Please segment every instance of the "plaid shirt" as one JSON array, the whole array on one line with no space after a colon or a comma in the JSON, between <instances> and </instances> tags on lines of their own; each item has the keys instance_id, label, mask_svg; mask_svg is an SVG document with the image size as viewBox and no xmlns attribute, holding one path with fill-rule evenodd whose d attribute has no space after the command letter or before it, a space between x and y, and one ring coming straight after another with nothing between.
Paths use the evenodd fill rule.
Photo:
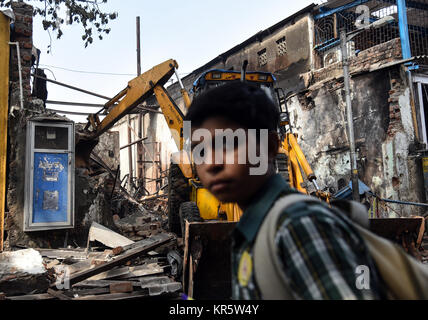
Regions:
<instances>
[{"instance_id":1,"label":"plaid shirt","mask_svg":"<svg viewBox=\"0 0 428 320\"><path fill-rule=\"evenodd\" d=\"M346 217L342 218L331 212L327 205L303 202L291 206L284 211L279 219L275 241L277 245L277 254L283 265L284 275L295 299L379 299L384 297L384 290L372 259L369 255L363 240ZM253 247L258 230L271 207L279 197L297 192L289 187L280 175L274 175L261 189L261 193L257 195L245 212L233 233L232 248L232 299L262 299L261 294L254 276ZM357 289L358 266L368 266L370 273L370 289Z\"/></svg>"}]
</instances>

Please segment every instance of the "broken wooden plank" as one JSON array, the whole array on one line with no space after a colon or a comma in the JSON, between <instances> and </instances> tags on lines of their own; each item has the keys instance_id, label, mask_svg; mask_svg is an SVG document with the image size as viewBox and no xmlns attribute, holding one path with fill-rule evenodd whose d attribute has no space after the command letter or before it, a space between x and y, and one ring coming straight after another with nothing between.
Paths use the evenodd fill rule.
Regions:
<instances>
[{"instance_id":1,"label":"broken wooden plank","mask_svg":"<svg viewBox=\"0 0 428 320\"><path fill-rule=\"evenodd\" d=\"M88 280L100 280L118 277L123 275L127 275L130 273L129 268L130 267L122 267L124 268L120 268L106 271L98 274L89 278Z\"/></svg>"},{"instance_id":2,"label":"broken wooden plank","mask_svg":"<svg viewBox=\"0 0 428 320\"><path fill-rule=\"evenodd\" d=\"M123 280L85 280L73 285L73 288L107 288L112 284L116 283L123 282ZM129 281L134 285L132 286L141 287L141 283L137 281Z\"/></svg>"},{"instance_id":3,"label":"broken wooden plank","mask_svg":"<svg viewBox=\"0 0 428 320\"><path fill-rule=\"evenodd\" d=\"M153 264L152 264L136 267L130 267L129 273L124 275L119 276L118 279L124 279L140 277L150 275L154 275L164 273L164 268L160 266L156 263Z\"/></svg>"},{"instance_id":4,"label":"broken wooden plank","mask_svg":"<svg viewBox=\"0 0 428 320\"><path fill-rule=\"evenodd\" d=\"M119 293L105 294L88 296L75 298L72 300L123 300L134 299L144 297L148 297L149 295L147 292L143 291L135 291L137 292L127 293Z\"/></svg>"},{"instance_id":5,"label":"broken wooden plank","mask_svg":"<svg viewBox=\"0 0 428 320\"><path fill-rule=\"evenodd\" d=\"M52 249L36 249L41 255L43 257L47 257L47 258L63 260L63 259L72 258L76 260L84 260L88 258L88 253L87 253L83 251L63 250L59 249L60 250Z\"/></svg>"},{"instance_id":6,"label":"broken wooden plank","mask_svg":"<svg viewBox=\"0 0 428 320\"><path fill-rule=\"evenodd\" d=\"M167 239L171 237L171 235L167 233L161 233L152 236L149 238L144 239L122 247L124 251L127 251L136 248L143 247L149 245L158 241L162 241Z\"/></svg>"},{"instance_id":7,"label":"broken wooden plank","mask_svg":"<svg viewBox=\"0 0 428 320\"><path fill-rule=\"evenodd\" d=\"M55 299L55 297L47 293L45 293L43 294L24 295L20 296L12 296L5 298L8 300L20 300L24 301L39 300L50 300Z\"/></svg>"},{"instance_id":8,"label":"broken wooden plank","mask_svg":"<svg viewBox=\"0 0 428 320\"><path fill-rule=\"evenodd\" d=\"M160 240L147 246L136 248L114 258L114 260L105 263L105 264L97 266L95 268L78 272L72 275L69 280L71 285L87 279L93 276L103 272L111 269L114 267L121 265L150 251L160 246L169 242L174 238L171 234L170 236L163 240Z\"/></svg>"},{"instance_id":9,"label":"broken wooden plank","mask_svg":"<svg viewBox=\"0 0 428 320\"><path fill-rule=\"evenodd\" d=\"M182 288L182 284L178 282L172 282L168 283L164 283L152 285L148 285L143 288L146 289L149 291L149 296L158 296L164 294L177 292L181 290Z\"/></svg>"},{"instance_id":10,"label":"broken wooden plank","mask_svg":"<svg viewBox=\"0 0 428 320\"><path fill-rule=\"evenodd\" d=\"M74 290L72 291L73 295L74 298L86 296L91 295L107 294L111 292L110 291L109 287L101 287L97 288L85 289Z\"/></svg>"},{"instance_id":11,"label":"broken wooden plank","mask_svg":"<svg viewBox=\"0 0 428 320\"><path fill-rule=\"evenodd\" d=\"M141 288L147 288L156 285L160 285L173 282L173 280L167 276L148 276L144 277L138 278L139 284Z\"/></svg>"},{"instance_id":12,"label":"broken wooden plank","mask_svg":"<svg viewBox=\"0 0 428 320\"><path fill-rule=\"evenodd\" d=\"M133 286L132 282L128 281L126 282L119 282L110 284L109 289L111 294L112 293L124 293L133 292Z\"/></svg>"},{"instance_id":13,"label":"broken wooden plank","mask_svg":"<svg viewBox=\"0 0 428 320\"><path fill-rule=\"evenodd\" d=\"M125 279L133 277L138 277L147 275L151 275L161 273L165 270L157 264L153 263L146 265L131 267L124 267L107 271L99 274L88 279L89 280L100 280L112 278L116 278Z\"/></svg>"},{"instance_id":14,"label":"broken wooden plank","mask_svg":"<svg viewBox=\"0 0 428 320\"><path fill-rule=\"evenodd\" d=\"M47 293L54 297L59 299L62 300L71 300L73 299L65 295L60 291L52 290L54 289L49 288L47 291Z\"/></svg>"},{"instance_id":15,"label":"broken wooden plank","mask_svg":"<svg viewBox=\"0 0 428 320\"><path fill-rule=\"evenodd\" d=\"M88 255L88 259L81 261L78 262L71 265L64 265L54 266L54 268L57 273L60 272L65 268L67 269L68 274L72 275L71 274L96 267L98 261L103 261L107 262L110 258L111 250L107 250L103 252L95 252L91 253Z\"/></svg>"},{"instance_id":16,"label":"broken wooden plank","mask_svg":"<svg viewBox=\"0 0 428 320\"><path fill-rule=\"evenodd\" d=\"M95 222L93 222L89 230L88 243L91 241L97 241L111 248L121 247L129 245L135 242L105 227Z\"/></svg>"}]
</instances>

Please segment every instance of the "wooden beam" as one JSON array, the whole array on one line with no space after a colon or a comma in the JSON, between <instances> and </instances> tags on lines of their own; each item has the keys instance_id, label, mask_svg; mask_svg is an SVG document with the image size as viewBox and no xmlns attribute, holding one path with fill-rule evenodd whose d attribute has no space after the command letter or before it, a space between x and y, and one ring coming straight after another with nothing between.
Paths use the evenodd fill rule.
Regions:
<instances>
[{"instance_id":1,"label":"wooden beam","mask_svg":"<svg viewBox=\"0 0 428 320\"><path fill-rule=\"evenodd\" d=\"M16 296L6 297L6 300L20 300L24 301L37 300L51 300L56 298L54 296L47 293L43 293L45 294L38 294L28 295Z\"/></svg>"},{"instance_id":2,"label":"wooden beam","mask_svg":"<svg viewBox=\"0 0 428 320\"><path fill-rule=\"evenodd\" d=\"M9 82L9 54L10 50L9 46L10 34L10 22L8 17L4 14L0 14L0 252L2 252L4 245L4 230L6 186L6 172L7 150L8 114Z\"/></svg>"},{"instance_id":3,"label":"wooden beam","mask_svg":"<svg viewBox=\"0 0 428 320\"><path fill-rule=\"evenodd\" d=\"M159 233L148 238L141 240L129 245L122 247L124 251L126 251L132 249L142 247L152 244L158 241L161 241L166 240L170 238L170 235L165 233Z\"/></svg>"},{"instance_id":4,"label":"wooden beam","mask_svg":"<svg viewBox=\"0 0 428 320\"><path fill-rule=\"evenodd\" d=\"M120 146L120 150L124 149L133 145L141 142L147 139L147 137L146 137L139 139L121 147Z\"/></svg>"},{"instance_id":5,"label":"wooden beam","mask_svg":"<svg viewBox=\"0 0 428 320\"><path fill-rule=\"evenodd\" d=\"M65 295L60 291L52 290L54 289L49 288L47 292L50 295L61 300L71 300L73 299Z\"/></svg>"},{"instance_id":6,"label":"wooden beam","mask_svg":"<svg viewBox=\"0 0 428 320\"><path fill-rule=\"evenodd\" d=\"M121 300L134 299L143 297L147 297L150 295L145 291L135 291L137 292L127 293L120 293L104 294L98 295L86 296L72 299L75 300Z\"/></svg>"},{"instance_id":7,"label":"wooden beam","mask_svg":"<svg viewBox=\"0 0 428 320\"><path fill-rule=\"evenodd\" d=\"M112 269L113 267L121 265L150 251L160 246L169 242L174 238L171 234L167 239L158 241L152 244L142 247L137 248L126 253L122 255L111 261L107 262L92 269L82 271L78 272L71 276L69 281L70 285L72 285L108 270ZM55 287L55 284L52 284L51 287Z\"/></svg>"}]
</instances>

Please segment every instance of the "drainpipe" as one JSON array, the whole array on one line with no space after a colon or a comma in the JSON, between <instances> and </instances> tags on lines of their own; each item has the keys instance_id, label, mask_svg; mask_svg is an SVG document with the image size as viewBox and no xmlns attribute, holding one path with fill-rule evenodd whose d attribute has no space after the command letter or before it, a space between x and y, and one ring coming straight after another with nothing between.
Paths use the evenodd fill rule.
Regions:
<instances>
[{"instance_id":1,"label":"drainpipe","mask_svg":"<svg viewBox=\"0 0 428 320\"><path fill-rule=\"evenodd\" d=\"M18 62L19 79L20 93L20 111L22 111L24 107L23 106L23 92L22 77L21 60L20 53L20 49L19 42L9 42L9 45L16 45ZM14 110L12 106L10 113L13 113Z\"/></svg>"},{"instance_id":2,"label":"drainpipe","mask_svg":"<svg viewBox=\"0 0 428 320\"><path fill-rule=\"evenodd\" d=\"M406 5L406 1L404 0L397 0L398 16L399 29L401 42L402 52L403 59L407 59L411 58L411 52L410 48L409 35L407 18Z\"/></svg>"},{"instance_id":3,"label":"drainpipe","mask_svg":"<svg viewBox=\"0 0 428 320\"><path fill-rule=\"evenodd\" d=\"M346 98L346 108L348 127L349 136L350 154L351 174L352 188L353 200L360 202L359 188L358 173L357 160L355 148L355 143L353 121L353 117L351 100L350 93L350 83L349 64L347 50L347 36L345 30L341 30L340 35L340 41L342 58L343 70L344 82Z\"/></svg>"}]
</instances>

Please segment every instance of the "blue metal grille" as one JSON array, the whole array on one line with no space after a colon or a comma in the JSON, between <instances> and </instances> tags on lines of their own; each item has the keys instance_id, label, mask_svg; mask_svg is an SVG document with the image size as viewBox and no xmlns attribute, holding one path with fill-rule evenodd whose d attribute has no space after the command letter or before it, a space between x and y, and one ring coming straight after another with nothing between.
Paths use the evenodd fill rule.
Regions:
<instances>
[{"instance_id":1,"label":"blue metal grille","mask_svg":"<svg viewBox=\"0 0 428 320\"><path fill-rule=\"evenodd\" d=\"M361 51L396 38L400 38L399 22L397 0L359 0L357 1L342 1L341 6L334 7L329 4L333 2L324 3L314 15L315 25L315 35L314 44L316 52L321 56L328 50L339 45L339 38L340 30L343 29L347 32L357 30L356 22L361 18L363 13L356 10L360 5L367 6L369 15L367 23L372 23L386 16L392 16L394 20L382 27L365 31L359 34L353 38L353 45L355 49ZM411 55L415 56L428 54L428 0L414 0L412 1L406 1L406 8L408 28L408 33ZM317 66L319 68L324 66L321 58Z\"/></svg>"}]
</instances>

